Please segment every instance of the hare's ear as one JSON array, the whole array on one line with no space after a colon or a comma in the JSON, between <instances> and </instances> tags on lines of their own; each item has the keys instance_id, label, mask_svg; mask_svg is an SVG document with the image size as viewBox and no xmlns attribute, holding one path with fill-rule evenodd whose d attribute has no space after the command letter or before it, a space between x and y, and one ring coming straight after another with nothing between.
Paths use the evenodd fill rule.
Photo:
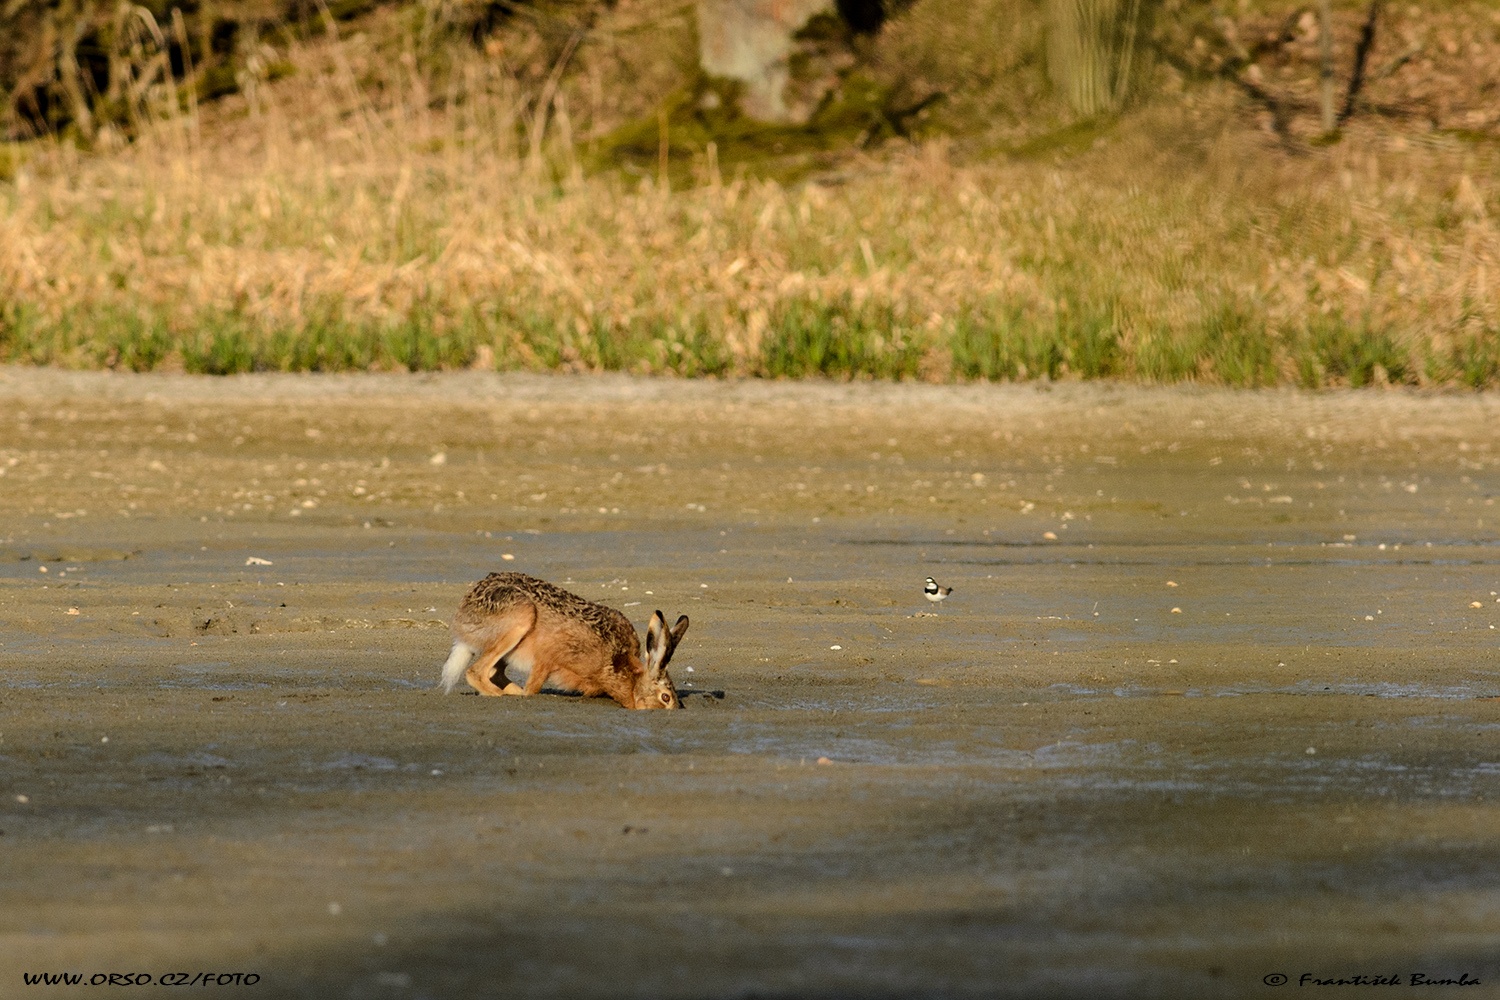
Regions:
<instances>
[{"instance_id":1,"label":"hare's ear","mask_svg":"<svg viewBox=\"0 0 1500 1000\"><path fill-rule=\"evenodd\" d=\"M650 658L653 670L664 671L671 659L677 645L687 630L690 621L686 615L680 617L670 631L665 633L658 642L658 646ZM664 629L666 624L663 617L662 624Z\"/></svg>"},{"instance_id":2,"label":"hare's ear","mask_svg":"<svg viewBox=\"0 0 1500 1000\"><path fill-rule=\"evenodd\" d=\"M648 625L646 639L646 663L649 671L654 672L660 669L658 662L667 648L667 633L665 619L659 610L654 612Z\"/></svg>"}]
</instances>

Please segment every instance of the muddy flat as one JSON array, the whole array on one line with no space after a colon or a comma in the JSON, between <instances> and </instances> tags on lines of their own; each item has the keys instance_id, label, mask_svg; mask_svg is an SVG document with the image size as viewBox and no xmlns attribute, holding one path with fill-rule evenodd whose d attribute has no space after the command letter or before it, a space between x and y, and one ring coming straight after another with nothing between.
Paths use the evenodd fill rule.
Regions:
<instances>
[{"instance_id":1,"label":"muddy flat","mask_svg":"<svg viewBox=\"0 0 1500 1000\"><path fill-rule=\"evenodd\" d=\"M1386 392L1307 394L1079 385L947 387L508 376L136 376L0 367L0 996L42 996L24 977L67 972L105 983L89 995L172 995L161 977L242 974L234 995L270 997L993 997L1276 996L1278 980L1397 977L1383 994L1500 996L1500 397ZM654 609L693 619L671 667L685 710L647 713L561 694L495 699L438 692L449 618L468 584L494 570L527 571L645 622ZM926 576L954 590L940 605L923 599ZM107 986L109 973L152 976L151 986ZM1482 984L1416 990L1412 976Z\"/></svg>"}]
</instances>

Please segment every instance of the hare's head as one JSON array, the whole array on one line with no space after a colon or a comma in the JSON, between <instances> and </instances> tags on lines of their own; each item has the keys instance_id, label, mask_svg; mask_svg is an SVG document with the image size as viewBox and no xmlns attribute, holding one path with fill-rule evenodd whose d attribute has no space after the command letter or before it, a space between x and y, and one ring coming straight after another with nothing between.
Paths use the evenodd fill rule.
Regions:
<instances>
[{"instance_id":1,"label":"hare's head","mask_svg":"<svg viewBox=\"0 0 1500 1000\"><path fill-rule=\"evenodd\" d=\"M681 616L669 631L662 613L658 610L652 616L647 631L644 670L636 680L635 693L636 709L681 708L681 702L666 669L678 643L690 624L687 616Z\"/></svg>"}]
</instances>

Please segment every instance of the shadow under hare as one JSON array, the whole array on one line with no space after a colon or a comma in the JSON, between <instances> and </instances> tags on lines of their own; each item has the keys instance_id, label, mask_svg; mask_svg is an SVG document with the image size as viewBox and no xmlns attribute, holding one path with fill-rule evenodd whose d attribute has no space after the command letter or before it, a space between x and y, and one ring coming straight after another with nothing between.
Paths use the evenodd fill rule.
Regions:
<instances>
[{"instance_id":1,"label":"shadow under hare","mask_svg":"<svg viewBox=\"0 0 1500 1000\"><path fill-rule=\"evenodd\" d=\"M653 614L647 629L645 660L635 630L625 615L524 573L493 573L473 585L464 597L452 622L453 648L442 670L442 688L450 693L462 677L481 695L535 695L548 683L552 688L592 696L606 695L624 707L634 709L681 708L681 702L666 668L690 622L684 615L669 630L659 609Z\"/></svg>"}]
</instances>

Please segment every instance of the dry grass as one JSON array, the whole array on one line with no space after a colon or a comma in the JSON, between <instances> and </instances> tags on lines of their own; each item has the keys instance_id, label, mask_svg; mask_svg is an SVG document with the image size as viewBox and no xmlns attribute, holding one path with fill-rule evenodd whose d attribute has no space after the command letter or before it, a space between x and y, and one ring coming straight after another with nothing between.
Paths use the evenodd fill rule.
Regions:
<instances>
[{"instance_id":1,"label":"dry grass","mask_svg":"<svg viewBox=\"0 0 1500 1000\"><path fill-rule=\"evenodd\" d=\"M253 88L209 121L189 112L161 119L131 146L86 157L59 143L38 147L0 188L0 357L73 366L182 367L195 370L487 367L618 369L679 373L960 378L1111 377L1237 384L1500 383L1499 156L1488 144L1353 128L1342 144L1293 158L1257 129L1226 87L1132 114L1076 156L978 161L941 140L854 156L838 176L790 184L720 175L706 150L673 171L694 181L667 191L657 178L585 173L579 165L606 117L578 111L599 70L586 67L538 117L534 94L496 60L474 56L437 75L363 37L293 49L294 78Z\"/></svg>"}]
</instances>

